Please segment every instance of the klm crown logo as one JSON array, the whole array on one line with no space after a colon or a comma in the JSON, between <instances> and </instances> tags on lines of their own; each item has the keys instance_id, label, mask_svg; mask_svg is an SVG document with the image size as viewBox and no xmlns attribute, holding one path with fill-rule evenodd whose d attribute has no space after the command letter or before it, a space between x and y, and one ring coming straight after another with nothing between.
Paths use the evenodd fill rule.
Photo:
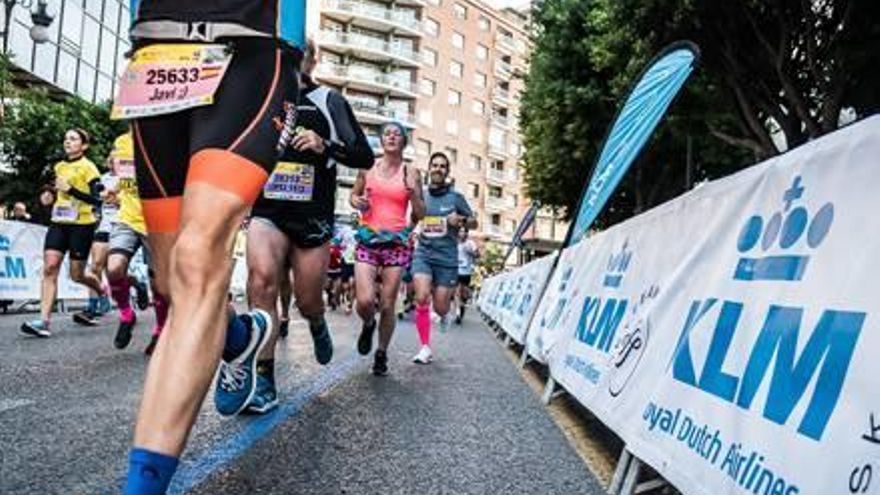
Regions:
<instances>
[{"instance_id":1,"label":"klm crown logo","mask_svg":"<svg viewBox=\"0 0 880 495\"><path fill-rule=\"evenodd\" d=\"M740 233L736 247L741 255L735 270L734 279L744 281L800 281L806 271L810 257L808 253L820 246L828 234L834 218L834 207L832 203L826 203L810 218L807 209L803 206L792 207L794 203L802 197L805 188L801 185L801 177L797 176L788 190L783 195L783 209L774 213L766 220L757 214L747 220Z\"/></svg>"},{"instance_id":2,"label":"klm crown logo","mask_svg":"<svg viewBox=\"0 0 880 495\"><path fill-rule=\"evenodd\" d=\"M603 286L615 288L619 287L631 261L633 253L628 249L628 239L624 243L619 253L611 255L607 267L607 273L604 278Z\"/></svg>"},{"instance_id":3,"label":"klm crown logo","mask_svg":"<svg viewBox=\"0 0 880 495\"><path fill-rule=\"evenodd\" d=\"M10 239L6 236L2 235L0 235L0 251L9 251L11 248L11 243Z\"/></svg>"}]
</instances>

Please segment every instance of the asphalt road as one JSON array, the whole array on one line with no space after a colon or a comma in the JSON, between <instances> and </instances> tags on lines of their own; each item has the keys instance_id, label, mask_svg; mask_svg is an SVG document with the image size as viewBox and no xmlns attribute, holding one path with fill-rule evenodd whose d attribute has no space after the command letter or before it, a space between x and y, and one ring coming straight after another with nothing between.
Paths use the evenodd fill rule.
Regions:
<instances>
[{"instance_id":1,"label":"asphalt road","mask_svg":"<svg viewBox=\"0 0 880 495\"><path fill-rule=\"evenodd\" d=\"M598 494L603 492L482 322L473 314L462 326L434 335L435 362L427 367L410 363L418 343L413 324L402 321L390 353L390 376L379 378L369 375L370 360L355 353L356 319L333 312L330 322L335 342L335 360L325 368L315 363L305 322L295 321L277 356L281 405L272 415L223 419L214 412L210 394L204 405L170 493L387 494L397 493L464 494ZM25 316L0 316L0 494L78 494L119 492L146 362L141 352L146 343L151 313L141 313L142 322L129 349L118 351L112 347L115 319L106 316L103 326L84 329L59 316L53 324L54 336L46 341L20 336L17 329Z\"/></svg>"}]
</instances>

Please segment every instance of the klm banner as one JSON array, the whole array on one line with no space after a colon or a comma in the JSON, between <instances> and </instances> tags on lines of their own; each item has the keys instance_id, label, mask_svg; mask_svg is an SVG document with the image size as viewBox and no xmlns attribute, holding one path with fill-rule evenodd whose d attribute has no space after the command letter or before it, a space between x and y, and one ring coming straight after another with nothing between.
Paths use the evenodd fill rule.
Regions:
<instances>
[{"instance_id":1,"label":"klm banner","mask_svg":"<svg viewBox=\"0 0 880 495\"><path fill-rule=\"evenodd\" d=\"M41 284L43 264L43 245L47 230L46 227L21 222L0 220L0 299L11 300L39 300L41 296ZM58 278L58 298L63 299L88 299L88 292L84 287L70 281L69 270L69 262L66 257Z\"/></svg>"},{"instance_id":2,"label":"klm banner","mask_svg":"<svg viewBox=\"0 0 880 495\"><path fill-rule=\"evenodd\" d=\"M880 362L877 358L880 266L875 260L880 251L877 185L880 181L880 116L844 129L726 179L709 184L565 250L528 331L527 350L549 364L551 375L626 442L629 449L687 494L825 494L880 493Z\"/></svg>"},{"instance_id":3,"label":"klm banner","mask_svg":"<svg viewBox=\"0 0 880 495\"><path fill-rule=\"evenodd\" d=\"M488 315L517 343L524 344L529 321L539 302L546 283L550 276L555 258L554 254L540 258L509 272L491 278L484 282L484 288L480 295L486 294L485 299L480 299L478 303L481 310Z\"/></svg>"},{"instance_id":4,"label":"klm banner","mask_svg":"<svg viewBox=\"0 0 880 495\"><path fill-rule=\"evenodd\" d=\"M698 57L698 48L691 43L681 42L668 47L639 79L619 113L607 137L580 205L577 217L571 228L569 245L577 243L588 230L647 141L693 70Z\"/></svg>"}]
</instances>

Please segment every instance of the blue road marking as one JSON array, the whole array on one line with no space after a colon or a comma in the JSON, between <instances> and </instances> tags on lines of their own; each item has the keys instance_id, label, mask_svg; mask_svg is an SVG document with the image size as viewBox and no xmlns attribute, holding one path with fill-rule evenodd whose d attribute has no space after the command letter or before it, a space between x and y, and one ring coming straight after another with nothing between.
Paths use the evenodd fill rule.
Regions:
<instances>
[{"instance_id":1,"label":"blue road marking","mask_svg":"<svg viewBox=\"0 0 880 495\"><path fill-rule=\"evenodd\" d=\"M220 469L240 456L258 441L265 437L283 422L297 415L314 398L332 388L350 376L354 370L362 361L360 356L353 353L317 376L301 385L289 401L281 403L278 409L264 416L256 416L249 420L243 428L230 438L220 442L195 459L183 461L177 471L167 493L171 495L183 494L193 489ZM119 481L117 488L108 493L117 493L124 487L125 478Z\"/></svg>"}]
</instances>

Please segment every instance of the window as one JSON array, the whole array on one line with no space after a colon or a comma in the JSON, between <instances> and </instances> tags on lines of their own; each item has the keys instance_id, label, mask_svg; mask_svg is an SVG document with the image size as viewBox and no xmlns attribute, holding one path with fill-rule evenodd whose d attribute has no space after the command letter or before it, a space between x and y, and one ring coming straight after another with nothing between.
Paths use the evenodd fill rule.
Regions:
<instances>
[{"instance_id":1,"label":"window","mask_svg":"<svg viewBox=\"0 0 880 495\"><path fill-rule=\"evenodd\" d=\"M448 96L447 103L452 106L459 106L461 103L461 92L453 90L449 90Z\"/></svg>"},{"instance_id":2,"label":"window","mask_svg":"<svg viewBox=\"0 0 880 495\"><path fill-rule=\"evenodd\" d=\"M450 75L457 78L461 78L463 74L463 63L456 61L450 61Z\"/></svg>"},{"instance_id":3,"label":"window","mask_svg":"<svg viewBox=\"0 0 880 495\"><path fill-rule=\"evenodd\" d=\"M479 88L485 88L487 84L487 75L483 73L479 72L476 72L474 78L474 84Z\"/></svg>"},{"instance_id":4,"label":"window","mask_svg":"<svg viewBox=\"0 0 880 495\"><path fill-rule=\"evenodd\" d=\"M467 7L456 2L453 6L453 14L456 18L461 19L467 19Z\"/></svg>"},{"instance_id":5,"label":"window","mask_svg":"<svg viewBox=\"0 0 880 495\"><path fill-rule=\"evenodd\" d=\"M432 149L432 145L430 141L423 139L419 138L416 142L416 151L417 155L427 157L431 155Z\"/></svg>"},{"instance_id":6,"label":"window","mask_svg":"<svg viewBox=\"0 0 880 495\"><path fill-rule=\"evenodd\" d=\"M454 48L460 49L464 49L465 38L461 33L457 32L453 32L452 37L452 44Z\"/></svg>"},{"instance_id":7,"label":"window","mask_svg":"<svg viewBox=\"0 0 880 495\"><path fill-rule=\"evenodd\" d=\"M485 111L485 105L482 101L476 100L474 100L472 104L472 112L478 115L484 115Z\"/></svg>"},{"instance_id":8,"label":"window","mask_svg":"<svg viewBox=\"0 0 880 495\"><path fill-rule=\"evenodd\" d=\"M480 188L479 184L473 183L469 183L468 186L468 190L470 197L474 199L478 199L480 196Z\"/></svg>"},{"instance_id":9,"label":"window","mask_svg":"<svg viewBox=\"0 0 880 495\"><path fill-rule=\"evenodd\" d=\"M423 48L422 51L423 62L427 65L433 67L437 65L437 52L429 48Z\"/></svg>"},{"instance_id":10,"label":"window","mask_svg":"<svg viewBox=\"0 0 880 495\"><path fill-rule=\"evenodd\" d=\"M432 110L429 106L428 108L421 108L419 111L419 117L418 119L420 124L425 125L431 127L433 126L433 117Z\"/></svg>"},{"instance_id":11,"label":"window","mask_svg":"<svg viewBox=\"0 0 880 495\"><path fill-rule=\"evenodd\" d=\"M433 96L436 91L436 82L427 78L423 78L420 82L420 92L424 95L429 96Z\"/></svg>"},{"instance_id":12,"label":"window","mask_svg":"<svg viewBox=\"0 0 880 495\"><path fill-rule=\"evenodd\" d=\"M439 23L435 20L431 18L426 18L424 26L425 32L430 35L434 37L438 37L440 28Z\"/></svg>"},{"instance_id":13,"label":"window","mask_svg":"<svg viewBox=\"0 0 880 495\"><path fill-rule=\"evenodd\" d=\"M500 226L501 224L501 215L499 214L493 214L491 215L490 216L490 221L491 225L496 226Z\"/></svg>"},{"instance_id":14,"label":"window","mask_svg":"<svg viewBox=\"0 0 880 495\"><path fill-rule=\"evenodd\" d=\"M453 165L457 163L457 151L455 148L449 147L447 146L444 150L450 161Z\"/></svg>"},{"instance_id":15,"label":"window","mask_svg":"<svg viewBox=\"0 0 880 495\"><path fill-rule=\"evenodd\" d=\"M446 132L450 134L457 135L458 133L458 121L454 119L449 119L446 123Z\"/></svg>"},{"instance_id":16,"label":"window","mask_svg":"<svg viewBox=\"0 0 880 495\"><path fill-rule=\"evenodd\" d=\"M477 44L476 51L476 56L478 60L486 60L488 57L488 47L482 44Z\"/></svg>"},{"instance_id":17,"label":"window","mask_svg":"<svg viewBox=\"0 0 880 495\"><path fill-rule=\"evenodd\" d=\"M481 31L488 31L490 28L490 22L488 18L486 16L480 15L478 21L478 26Z\"/></svg>"},{"instance_id":18,"label":"window","mask_svg":"<svg viewBox=\"0 0 880 495\"><path fill-rule=\"evenodd\" d=\"M519 205L519 198L518 194L514 194L511 196L512 200L512 204L514 207L518 207Z\"/></svg>"},{"instance_id":19,"label":"window","mask_svg":"<svg viewBox=\"0 0 880 495\"><path fill-rule=\"evenodd\" d=\"M517 226L515 220L510 220L509 218L507 226L507 233L511 234L515 232Z\"/></svg>"},{"instance_id":20,"label":"window","mask_svg":"<svg viewBox=\"0 0 880 495\"><path fill-rule=\"evenodd\" d=\"M500 160L493 160L490 165L490 169L502 172L504 171L504 162Z\"/></svg>"},{"instance_id":21,"label":"window","mask_svg":"<svg viewBox=\"0 0 880 495\"><path fill-rule=\"evenodd\" d=\"M481 164L482 160L480 156L471 154L473 155L470 155L470 169L474 171L479 171L481 168Z\"/></svg>"}]
</instances>

